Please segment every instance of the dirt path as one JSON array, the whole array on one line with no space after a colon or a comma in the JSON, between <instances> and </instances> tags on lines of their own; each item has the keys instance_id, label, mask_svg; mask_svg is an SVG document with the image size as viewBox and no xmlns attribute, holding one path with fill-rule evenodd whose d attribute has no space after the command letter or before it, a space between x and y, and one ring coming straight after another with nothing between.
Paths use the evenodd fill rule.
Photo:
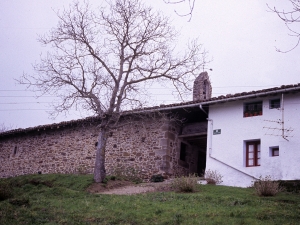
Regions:
<instances>
[{"instance_id":1,"label":"dirt path","mask_svg":"<svg viewBox=\"0 0 300 225\"><path fill-rule=\"evenodd\" d=\"M130 195L144 193L148 192L152 192L156 190L154 186L150 186L144 185L146 186L139 185L136 185L132 186L127 186L110 190L102 192L100 193L103 194L108 194L125 195Z\"/></svg>"},{"instance_id":2,"label":"dirt path","mask_svg":"<svg viewBox=\"0 0 300 225\"><path fill-rule=\"evenodd\" d=\"M90 186L87 190L88 192L93 193L106 194L127 195L139 194L144 193L158 191L165 191L169 190L170 186L168 185L170 181L166 181L157 183L148 183L134 184L128 181L109 181L105 186L101 183L95 183Z\"/></svg>"}]
</instances>

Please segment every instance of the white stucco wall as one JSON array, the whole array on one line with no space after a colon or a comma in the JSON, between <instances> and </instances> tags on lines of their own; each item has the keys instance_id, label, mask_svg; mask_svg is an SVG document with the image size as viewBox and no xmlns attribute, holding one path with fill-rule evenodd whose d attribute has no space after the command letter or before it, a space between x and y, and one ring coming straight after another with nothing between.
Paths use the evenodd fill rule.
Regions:
<instances>
[{"instance_id":1,"label":"white stucco wall","mask_svg":"<svg viewBox=\"0 0 300 225\"><path fill-rule=\"evenodd\" d=\"M285 180L300 179L300 172L299 168L300 162L300 134L299 130L300 124L300 93L294 94L284 94L284 129L293 129L286 141L282 136L282 125L276 121L280 122L282 118L282 111L277 109L269 109L269 99L281 98L281 94L276 96L235 101L226 103L218 103L209 107L209 117L212 121L212 127L210 120L208 126L208 131L207 160L206 169L216 170L223 175L223 181L222 185L246 187L250 186L255 177L265 176L270 175L273 179L280 180ZM260 140L261 148L261 159L260 166L250 167L246 167L246 157L245 142L251 140ZM247 117L243 117L243 103L260 101L263 100L263 115L259 116ZM279 146L279 156L274 157L270 156L270 147ZM214 129L221 129L221 134L213 135Z\"/></svg>"}]
</instances>

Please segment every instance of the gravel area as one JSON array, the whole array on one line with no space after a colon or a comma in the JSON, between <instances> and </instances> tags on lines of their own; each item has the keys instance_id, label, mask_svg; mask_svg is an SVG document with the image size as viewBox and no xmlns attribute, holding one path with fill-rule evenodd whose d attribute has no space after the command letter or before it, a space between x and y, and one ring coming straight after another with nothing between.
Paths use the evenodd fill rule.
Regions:
<instances>
[{"instance_id":1,"label":"gravel area","mask_svg":"<svg viewBox=\"0 0 300 225\"><path fill-rule=\"evenodd\" d=\"M110 181L106 186L102 186L104 185L100 183L95 183L88 188L87 191L91 193L105 194L126 195L140 194L143 193L159 191L166 191L170 190L170 180L167 180L163 182L153 183L148 183L134 184L130 182L118 181L113 181L115 182Z\"/></svg>"},{"instance_id":2,"label":"gravel area","mask_svg":"<svg viewBox=\"0 0 300 225\"><path fill-rule=\"evenodd\" d=\"M125 195L130 195L143 193L150 192L154 192L156 190L154 186L146 186L138 185L140 186L133 185L135 186L128 186L114 189L102 192L100 193L103 194L108 194Z\"/></svg>"}]
</instances>

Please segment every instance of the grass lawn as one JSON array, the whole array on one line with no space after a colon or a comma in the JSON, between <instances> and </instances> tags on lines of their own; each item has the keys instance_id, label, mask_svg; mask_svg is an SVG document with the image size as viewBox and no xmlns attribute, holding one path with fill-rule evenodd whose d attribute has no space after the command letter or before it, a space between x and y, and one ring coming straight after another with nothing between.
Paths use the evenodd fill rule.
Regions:
<instances>
[{"instance_id":1,"label":"grass lawn","mask_svg":"<svg viewBox=\"0 0 300 225\"><path fill-rule=\"evenodd\" d=\"M300 194L284 192L274 197L258 197L252 188L241 188L207 185L199 185L197 193L188 194L169 192L159 192L127 196L91 194L84 190L93 182L92 175L49 175L31 175L5 179L0 179L0 188L2 185L2 197L6 192L12 196L4 200L0 198L0 224L99 224L103 225L114 224L134 225L155 224L181 224L185 225L192 224L295 224L300 224Z\"/></svg>"}]
</instances>

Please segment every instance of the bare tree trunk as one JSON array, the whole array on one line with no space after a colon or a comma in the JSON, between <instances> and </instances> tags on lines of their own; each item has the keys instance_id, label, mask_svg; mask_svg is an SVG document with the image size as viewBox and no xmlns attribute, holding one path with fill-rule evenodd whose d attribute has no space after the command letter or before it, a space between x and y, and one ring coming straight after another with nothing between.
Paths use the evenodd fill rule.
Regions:
<instances>
[{"instance_id":1,"label":"bare tree trunk","mask_svg":"<svg viewBox=\"0 0 300 225\"><path fill-rule=\"evenodd\" d=\"M104 127L103 129L102 127L98 137L98 142L96 151L96 155L94 173L94 181L97 183L103 182L103 179L104 181L106 175L105 164L105 152L107 137L108 130L107 127Z\"/></svg>"}]
</instances>

